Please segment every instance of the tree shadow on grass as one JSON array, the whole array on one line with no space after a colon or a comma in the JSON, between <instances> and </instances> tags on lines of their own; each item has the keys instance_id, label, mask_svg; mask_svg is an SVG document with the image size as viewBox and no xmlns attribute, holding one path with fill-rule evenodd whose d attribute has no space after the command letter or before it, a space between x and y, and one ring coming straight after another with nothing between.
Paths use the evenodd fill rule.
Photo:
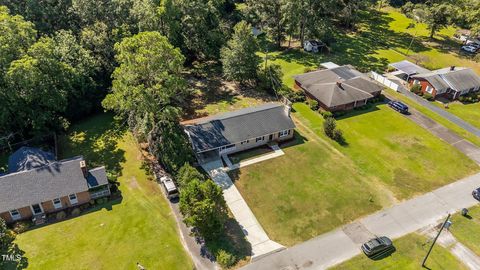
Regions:
<instances>
[{"instance_id":1,"label":"tree shadow on grass","mask_svg":"<svg viewBox=\"0 0 480 270\"><path fill-rule=\"evenodd\" d=\"M25 252L19 248L18 244L13 244L8 254L1 254L4 255L12 255L14 256L13 260L4 261L0 262L0 269L5 270L18 270L27 269L29 265L28 260L28 258L24 256ZM1 260L5 260L1 257L0 258Z\"/></svg>"},{"instance_id":2,"label":"tree shadow on grass","mask_svg":"<svg viewBox=\"0 0 480 270\"><path fill-rule=\"evenodd\" d=\"M114 119L113 114L109 113L102 113L78 123L71 128L67 135L59 137L59 158L69 158L75 156L82 155L85 159L89 168L101 166L105 166L108 178L111 182L115 182L121 174L122 167L120 163L125 162L125 151L118 148L118 143L124 135L126 131L126 127L118 120Z\"/></svg>"},{"instance_id":3,"label":"tree shadow on grass","mask_svg":"<svg viewBox=\"0 0 480 270\"><path fill-rule=\"evenodd\" d=\"M206 245L211 254L216 254L220 250L224 250L231 254L235 255L237 262L245 259L252 255L252 248L250 243L248 242L241 226L235 219L230 217L227 220L225 224L225 233L221 235L214 240L208 241L207 240Z\"/></svg>"}]
</instances>

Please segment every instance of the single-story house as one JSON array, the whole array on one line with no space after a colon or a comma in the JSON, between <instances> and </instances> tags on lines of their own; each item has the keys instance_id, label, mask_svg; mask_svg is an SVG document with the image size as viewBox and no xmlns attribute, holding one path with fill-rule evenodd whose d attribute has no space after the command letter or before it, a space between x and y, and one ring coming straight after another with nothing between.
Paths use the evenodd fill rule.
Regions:
<instances>
[{"instance_id":1,"label":"single-story house","mask_svg":"<svg viewBox=\"0 0 480 270\"><path fill-rule=\"evenodd\" d=\"M380 95L383 87L362 73L356 70L350 65L339 66L330 64L328 65L321 65L329 68L306 73L295 76L295 88L302 89L309 98L316 100L323 109L334 112L339 111L348 110L365 105L368 100Z\"/></svg>"},{"instance_id":2,"label":"single-story house","mask_svg":"<svg viewBox=\"0 0 480 270\"><path fill-rule=\"evenodd\" d=\"M395 71L390 73L393 75L403 80L408 81L409 78L414 75L423 73L427 73L431 72L431 71L413 63L407 60L403 60L403 61L392 63L388 65L396 70Z\"/></svg>"},{"instance_id":3,"label":"single-story house","mask_svg":"<svg viewBox=\"0 0 480 270\"><path fill-rule=\"evenodd\" d=\"M99 167L88 170L84 157L80 156L57 161L52 153L43 151L36 148L22 147L10 156L8 162L8 172L0 176L0 217L9 223L19 220L35 218L41 218L46 214L52 213L87 203L92 199L103 197L110 195L109 183L106 174L105 167Z\"/></svg>"},{"instance_id":4,"label":"single-story house","mask_svg":"<svg viewBox=\"0 0 480 270\"><path fill-rule=\"evenodd\" d=\"M454 66L419 74L413 75L408 80L410 87L416 84L421 85L421 91L424 93L430 93L433 97L442 96L448 98L455 99L462 95L463 95L480 90L480 78L471 68L457 67Z\"/></svg>"},{"instance_id":5,"label":"single-story house","mask_svg":"<svg viewBox=\"0 0 480 270\"><path fill-rule=\"evenodd\" d=\"M213 158L218 157L223 154L229 154L256 147L266 144L273 141L278 142L287 140L293 138L295 125L290 116L291 107L282 103L274 102L204 118L196 119L182 123L191 143L195 154L199 162L203 163Z\"/></svg>"}]
</instances>

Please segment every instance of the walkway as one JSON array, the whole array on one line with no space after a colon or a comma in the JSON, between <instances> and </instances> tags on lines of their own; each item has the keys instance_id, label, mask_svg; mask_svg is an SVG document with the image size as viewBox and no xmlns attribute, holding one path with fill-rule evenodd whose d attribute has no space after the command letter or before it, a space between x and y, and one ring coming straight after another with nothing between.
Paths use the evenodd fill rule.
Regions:
<instances>
[{"instance_id":1,"label":"walkway","mask_svg":"<svg viewBox=\"0 0 480 270\"><path fill-rule=\"evenodd\" d=\"M452 122L461 127L467 131L479 137L480 137L480 129L477 128L465 121L451 113L430 103L430 102L419 96L411 92L403 86L401 82L397 78L397 81L401 87L399 87L399 92L403 94L412 100L431 110L446 119ZM393 79L390 76L389 79Z\"/></svg>"},{"instance_id":2,"label":"walkway","mask_svg":"<svg viewBox=\"0 0 480 270\"><path fill-rule=\"evenodd\" d=\"M471 195L471 191L480 185L480 174L476 174L428 193L398 204L390 208L380 211L334 231L321 235L308 241L269 256L245 266L243 270L277 269L281 270L290 269L325 269L349 259L361 253L360 245L374 235L384 235L394 239L416 231L429 225L435 224L449 213L454 213L465 207L470 207L479 203Z\"/></svg>"},{"instance_id":3,"label":"walkway","mask_svg":"<svg viewBox=\"0 0 480 270\"><path fill-rule=\"evenodd\" d=\"M284 153L277 144L273 144L268 146L275 152L268 154L262 155L258 157L242 161L236 164L232 164L230 160L226 154L221 156L222 157L226 164L228 168L228 170L232 170L241 168L250 165L260 162L261 162L274 158L284 155Z\"/></svg>"},{"instance_id":4,"label":"walkway","mask_svg":"<svg viewBox=\"0 0 480 270\"><path fill-rule=\"evenodd\" d=\"M225 200L230 210L242 228L245 235L252 247L252 262L264 257L265 256L284 249L283 246L269 239L268 235L266 233L235 186L223 167L223 162L219 159L202 165L204 169L220 187L222 187Z\"/></svg>"}]
</instances>

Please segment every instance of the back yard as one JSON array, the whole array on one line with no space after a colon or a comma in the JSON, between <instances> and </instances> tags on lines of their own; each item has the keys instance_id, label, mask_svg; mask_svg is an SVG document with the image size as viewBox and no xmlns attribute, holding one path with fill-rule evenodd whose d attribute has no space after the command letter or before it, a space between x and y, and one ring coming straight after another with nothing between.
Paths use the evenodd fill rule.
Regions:
<instances>
[{"instance_id":1,"label":"back yard","mask_svg":"<svg viewBox=\"0 0 480 270\"><path fill-rule=\"evenodd\" d=\"M69 157L80 154L85 156L88 164L106 164L109 174L118 175L119 188L122 194L122 200L110 202L84 215L58 223L49 225L18 235L16 242L26 253L30 269L136 269L136 262L140 262L148 269L192 269L192 264L179 239L176 226L169 207L157 184L150 180L141 166L141 155L131 134L123 131L115 125L111 115L105 114L96 116L73 127L68 135L61 139L61 157Z\"/></svg>"},{"instance_id":2,"label":"back yard","mask_svg":"<svg viewBox=\"0 0 480 270\"><path fill-rule=\"evenodd\" d=\"M457 180L478 171L478 166L458 151L432 135L414 123L384 105L379 105L371 111L348 115L338 121L338 126L343 130L348 146L341 146L327 138L323 132L323 119L320 114L310 110L306 104L294 104L295 114L293 114L297 127L296 142L284 147L285 155L275 159L246 167L231 173L236 185L239 189L254 213L271 238L285 245L292 245L308 239L393 203L436 188Z\"/></svg>"}]
</instances>

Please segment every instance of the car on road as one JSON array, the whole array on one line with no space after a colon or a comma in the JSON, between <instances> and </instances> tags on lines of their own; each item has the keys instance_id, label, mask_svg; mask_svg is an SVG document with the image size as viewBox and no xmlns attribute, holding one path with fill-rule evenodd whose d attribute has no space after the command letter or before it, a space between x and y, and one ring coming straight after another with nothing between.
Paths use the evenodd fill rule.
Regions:
<instances>
[{"instance_id":1,"label":"car on road","mask_svg":"<svg viewBox=\"0 0 480 270\"><path fill-rule=\"evenodd\" d=\"M392 249L393 248L393 244L391 240L387 237L385 236L381 236L383 237L377 237L372 239L365 243L361 246L362 251L369 257L371 257L380 253L385 252Z\"/></svg>"},{"instance_id":2,"label":"car on road","mask_svg":"<svg viewBox=\"0 0 480 270\"><path fill-rule=\"evenodd\" d=\"M472 196L476 199L480 201L480 188L478 188L472 191Z\"/></svg>"},{"instance_id":3,"label":"car on road","mask_svg":"<svg viewBox=\"0 0 480 270\"><path fill-rule=\"evenodd\" d=\"M478 50L477 48L473 46L468 45L466 46L462 46L461 48L462 50L470 53L474 53Z\"/></svg>"},{"instance_id":4,"label":"car on road","mask_svg":"<svg viewBox=\"0 0 480 270\"><path fill-rule=\"evenodd\" d=\"M409 109L408 106L403 103L399 101L395 101L393 100L389 102L388 101L388 105L395 110L401 112L399 113L407 114Z\"/></svg>"},{"instance_id":5,"label":"car on road","mask_svg":"<svg viewBox=\"0 0 480 270\"><path fill-rule=\"evenodd\" d=\"M171 178L167 176L162 176L160 179L160 181L165 191L167 198L171 199L178 198L179 196L179 192L175 184Z\"/></svg>"}]
</instances>

